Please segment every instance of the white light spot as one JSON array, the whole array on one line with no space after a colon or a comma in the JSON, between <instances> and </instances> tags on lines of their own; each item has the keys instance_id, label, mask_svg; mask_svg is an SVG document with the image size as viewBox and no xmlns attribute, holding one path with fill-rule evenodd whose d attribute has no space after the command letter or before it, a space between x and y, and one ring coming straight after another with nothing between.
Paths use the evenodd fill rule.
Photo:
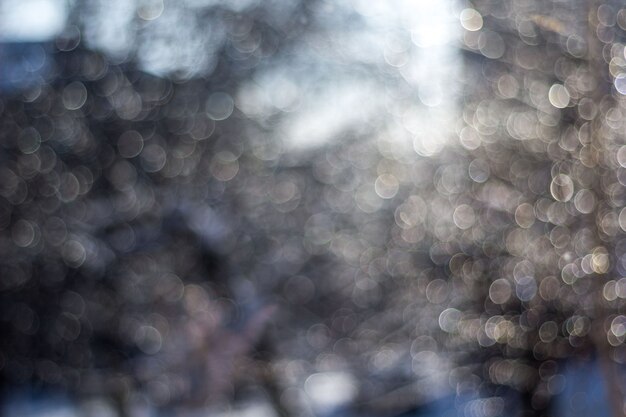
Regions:
<instances>
[{"instance_id":1,"label":"white light spot","mask_svg":"<svg viewBox=\"0 0 626 417\"><path fill-rule=\"evenodd\" d=\"M626 95L626 74L620 74L615 78L614 83L615 87L618 92L623 95Z\"/></svg>"},{"instance_id":2,"label":"white light spot","mask_svg":"<svg viewBox=\"0 0 626 417\"><path fill-rule=\"evenodd\" d=\"M456 226L464 230L470 228L475 222L475 215L474 211L472 207L466 204L462 204L456 208L453 215L453 220Z\"/></svg>"},{"instance_id":3,"label":"white light spot","mask_svg":"<svg viewBox=\"0 0 626 417\"><path fill-rule=\"evenodd\" d=\"M617 153L617 160L621 167L626 167L626 145L622 146L621 146Z\"/></svg>"},{"instance_id":4,"label":"white light spot","mask_svg":"<svg viewBox=\"0 0 626 417\"><path fill-rule=\"evenodd\" d=\"M162 0L149 0L147 1L143 1L137 9L137 13L140 18L147 21L154 20L161 16L164 9L164 5Z\"/></svg>"},{"instance_id":5,"label":"white light spot","mask_svg":"<svg viewBox=\"0 0 626 417\"><path fill-rule=\"evenodd\" d=\"M452 333L456 332L458 324L463 314L458 310L454 308L448 308L441 313L438 320L439 326L442 330L448 333Z\"/></svg>"},{"instance_id":6,"label":"white light spot","mask_svg":"<svg viewBox=\"0 0 626 417\"><path fill-rule=\"evenodd\" d=\"M483 26L483 21L482 17L479 12L473 9L467 9L463 10L460 15L461 24L463 28L469 31L476 31L480 30Z\"/></svg>"},{"instance_id":7,"label":"white light spot","mask_svg":"<svg viewBox=\"0 0 626 417\"><path fill-rule=\"evenodd\" d=\"M160 351L162 344L162 338L161 334L155 327L149 326L141 326L135 334L135 342L138 348L142 351L147 354L154 354Z\"/></svg>"},{"instance_id":8,"label":"white light spot","mask_svg":"<svg viewBox=\"0 0 626 417\"><path fill-rule=\"evenodd\" d=\"M84 85L80 81L75 81L66 86L63 91L62 96L62 100L64 105L66 109L71 110L76 110L82 107L86 101L88 96L87 91Z\"/></svg>"},{"instance_id":9,"label":"white light spot","mask_svg":"<svg viewBox=\"0 0 626 417\"><path fill-rule=\"evenodd\" d=\"M394 197L397 193L399 189L399 183L396 177L390 174L383 174L378 177L375 182L375 191L378 196L384 199L390 199Z\"/></svg>"},{"instance_id":10,"label":"white light spot","mask_svg":"<svg viewBox=\"0 0 626 417\"><path fill-rule=\"evenodd\" d=\"M555 200L563 202L567 202L572 198L574 191L574 185L572 179L568 175L562 174L558 174L552 181L550 186L550 190L551 194Z\"/></svg>"},{"instance_id":11,"label":"white light spot","mask_svg":"<svg viewBox=\"0 0 626 417\"><path fill-rule=\"evenodd\" d=\"M234 107L234 102L232 98L229 94L222 92L217 92L212 94L207 101L206 109L208 116L212 119L217 121L226 119L232 114Z\"/></svg>"},{"instance_id":12,"label":"white light spot","mask_svg":"<svg viewBox=\"0 0 626 417\"><path fill-rule=\"evenodd\" d=\"M564 108L568 106L570 101L570 94L564 86L560 84L554 84L550 89L548 94L550 103L557 108Z\"/></svg>"},{"instance_id":13,"label":"white light spot","mask_svg":"<svg viewBox=\"0 0 626 417\"><path fill-rule=\"evenodd\" d=\"M356 395L357 391L356 382L351 374L343 372L325 372L314 374L308 377L305 383L305 391L315 407L325 409L334 408L350 402Z\"/></svg>"}]
</instances>

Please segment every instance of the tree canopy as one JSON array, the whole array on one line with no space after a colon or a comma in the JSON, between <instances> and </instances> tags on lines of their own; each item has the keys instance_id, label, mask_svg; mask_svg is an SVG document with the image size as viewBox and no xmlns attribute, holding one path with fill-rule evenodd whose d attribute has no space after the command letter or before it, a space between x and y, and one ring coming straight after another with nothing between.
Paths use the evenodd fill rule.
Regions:
<instances>
[{"instance_id":1,"label":"tree canopy","mask_svg":"<svg viewBox=\"0 0 626 417\"><path fill-rule=\"evenodd\" d=\"M377 6L362 1L265 2L191 1L182 3L151 1L134 6L85 1L72 6L65 31L49 43L33 44L10 62L0 82L0 271L0 371L6 388L26 384L58 387L78 394L104 397L127 416L139 401L166 410L264 399L279 415L320 415L343 412L390 415L417 407L448 393L482 399L483 415L498 416L512 400L527 415L545 415L552 397L561 392L564 359L595 354L600 358L616 416L624 413L618 368L625 361L624 190L626 151L623 135L626 9L592 2L507 3L480 1L462 6L438 2L421 10L403 1ZM2 51L10 58L14 47L4 43Z\"/></svg>"}]
</instances>

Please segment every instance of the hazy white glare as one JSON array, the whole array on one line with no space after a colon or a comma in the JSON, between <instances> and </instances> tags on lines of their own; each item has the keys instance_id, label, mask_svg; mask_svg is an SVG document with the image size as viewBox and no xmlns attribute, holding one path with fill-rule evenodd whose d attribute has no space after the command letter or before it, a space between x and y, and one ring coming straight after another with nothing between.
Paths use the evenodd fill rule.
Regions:
<instances>
[{"instance_id":1,"label":"hazy white glare","mask_svg":"<svg viewBox=\"0 0 626 417\"><path fill-rule=\"evenodd\" d=\"M0 40L7 41L19 41L23 42L44 41L48 40L59 34L64 28L67 17L67 9L66 2L59 0L4 0L0 2Z\"/></svg>"}]
</instances>

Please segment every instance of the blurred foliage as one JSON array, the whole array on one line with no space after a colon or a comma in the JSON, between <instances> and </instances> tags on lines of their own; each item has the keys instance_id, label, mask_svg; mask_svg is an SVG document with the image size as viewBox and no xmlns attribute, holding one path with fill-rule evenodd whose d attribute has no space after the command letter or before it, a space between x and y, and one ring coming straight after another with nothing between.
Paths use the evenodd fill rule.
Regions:
<instances>
[{"instance_id":1,"label":"blurred foliage","mask_svg":"<svg viewBox=\"0 0 626 417\"><path fill-rule=\"evenodd\" d=\"M455 12L456 39L412 15L398 17L398 26L383 25L384 6L368 6L363 2L188 2L183 5L151 1L134 8L89 1L75 4L67 30L52 43L32 46L23 63L35 81L19 81L20 90L6 87L0 103L0 269L0 367L5 385L46 384L88 395L110 397L125 414L140 400L158 407L199 406L263 396L282 414L320 415L342 405L385 415L420 405L451 390L461 396L480 397L481 415L502 416L510 392L521 392L523 413L544 415L551 397L562 390L561 359L596 352L605 365L615 411L623 397L615 372L624 361L626 277L624 192L626 149L622 135L626 70L623 40L626 11L589 2L509 3L478 1ZM384 40L371 35L375 25L384 26ZM462 63L449 54L451 44L462 52ZM432 69L423 63L431 59L443 66ZM299 148L305 139L321 146Z\"/></svg>"}]
</instances>

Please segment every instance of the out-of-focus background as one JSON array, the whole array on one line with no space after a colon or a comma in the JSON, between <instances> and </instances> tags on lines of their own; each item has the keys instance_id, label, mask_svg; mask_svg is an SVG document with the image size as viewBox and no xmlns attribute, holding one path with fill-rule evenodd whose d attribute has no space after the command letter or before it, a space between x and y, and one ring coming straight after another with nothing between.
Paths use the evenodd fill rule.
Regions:
<instances>
[{"instance_id":1,"label":"out-of-focus background","mask_svg":"<svg viewBox=\"0 0 626 417\"><path fill-rule=\"evenodd\" d=\"M8 417L316 416L378 417L411 416L623 416L625 412L626 268L626 135L626 9L618 2L581 1L323 0L0 0L0 415Z\"/></svg>"}]
</instances>

